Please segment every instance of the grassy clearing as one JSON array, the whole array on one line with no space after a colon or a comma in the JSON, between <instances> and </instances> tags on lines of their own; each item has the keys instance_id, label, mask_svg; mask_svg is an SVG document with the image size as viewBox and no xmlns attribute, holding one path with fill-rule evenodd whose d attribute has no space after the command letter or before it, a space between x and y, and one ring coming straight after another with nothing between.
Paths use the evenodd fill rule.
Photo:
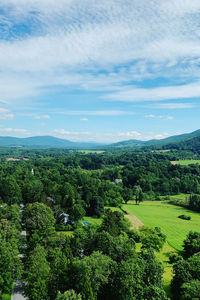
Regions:
<instances>
[{"instance_id":1,"label":"grassy clearing","mask_svg":"<svg viewBox=\"0 0 200 300\"><path fill-rule=\"evenodd\" d=\"M180 160L176 161L172 161L170 162L174 165L179 164L180 165L187 166L191 164L200 164L200 160Z\"/></svg>"},{"instance_id":2,"label":"grassy clearing","mask_svg":"<svg viewBox=\"0 0 200 300\"><path fill-rule=\"evenodd\" d=\"M153 202L148 201L141 204L140 205L130 204L123 205L123 208L130 214L134 215L140 219L144 224L153 227L157 226L161 228L162 232L167 236L167 240L171 246L180 251L182 248L183 241L186 237L189 231L199 231L200 217L200 213L193 212L184 208L169 204L157 201L151 201ZM192 217L190 221L182 220L177 217L182 214L185 214Z\"/></svg>"},{"instance_id":3,"label":"grassy clearing","mask_svg":"<svg viewBox=\"0 0 200 300\"><path fill-rule=\"evenodd\" d=\"M123 213L121 209L118 207L114 207L106 206L105 209L111 209L113 211L117 211Z\"/></svg>"},{"instance_id":4,"label":"grassy clearing","mask_svg":"<svg viewBox=\"0 0 200 300\"><path fill-rule=\"evenodd\" d=\"M102 221L102 218L89 217L85 217L84 216L83 221L88 222L92 224L100 225Z\"/></svg>"},{"instance_id":5,"label":"grassy clearing","mask_svg":"<svg viewBox=\"0 0 200 300\"><path fill-rule=\"evenodd\" d=\"M155 253L157 258L160 262L162 262L164 268L163 281L163 285L166 292L168 296L171 296L171 289L170 287L171 281L173 277L173 268L171 264L169 264L169 258L170 254L172 254L176 252L173 247L172 247L166 242L164 245L162 250L160 251L162 252L157 252Z\"/></svg>"},{"instance_id":6,"label":"grassy clearing","mask_svg":"<svg viewBox=\"0 0 200 300\"><path fill-rule=\"evenodd\" d=\"M78 150L79 153L90 154L101 154L105 152L106 151L94 150Z\"/></svg>"}]
</instances>

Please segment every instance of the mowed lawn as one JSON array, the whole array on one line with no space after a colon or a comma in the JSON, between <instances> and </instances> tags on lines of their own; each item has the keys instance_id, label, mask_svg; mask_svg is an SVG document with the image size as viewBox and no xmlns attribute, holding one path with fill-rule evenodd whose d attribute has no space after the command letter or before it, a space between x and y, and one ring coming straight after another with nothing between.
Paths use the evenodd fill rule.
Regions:
<instances>
[{"instance_id":1,"label":"mowed lawn","mask_svg":"<svg viewBox=\"0 0 200 300\"><path fill-rule=\"evenodd\" d=\"M160 227L163 233L167 236L167 240L171 246L178 250L182 250L183 241L186 237L189 231L195 231L200 232L200 213L196 213L181 207L157 201L147 201L149 202L144 202L140 205L136 205L132 203L130 204L123 205L123 208L129 213L127 214L132 214L136 216L146 225L153 227ZM192 217L190 221L179 219L178 216L184 214Z\"/></svg>"},{"instance_id":2,"label":"mowed lawn","mask_svg":"<svg viewBox=\"0 0 200 300\"><path fill-rule=\"evenodd\" d=\"M171 163L175 165L175 164L184 165L182 166L187 166L191 164L200 164L200 160L179 160L177 161L171 161Z\"/></svg>"}]
</instances>

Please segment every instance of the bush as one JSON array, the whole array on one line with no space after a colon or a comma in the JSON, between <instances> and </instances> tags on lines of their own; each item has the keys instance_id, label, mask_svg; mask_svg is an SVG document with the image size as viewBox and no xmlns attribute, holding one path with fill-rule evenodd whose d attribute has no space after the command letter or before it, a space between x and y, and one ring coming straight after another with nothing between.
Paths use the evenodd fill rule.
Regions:
<instances>
[{"instance_id":1,"label":"bush","mask_svg":"<svg viewBox=\"0 0 200 300\"><path fill-rule=\"evenodd\" d=\"M74 228L69 224L56 224L55 227L56 231L70 231Z\"/></svg>"},{"instance_id":2,"label":"bush","mask_svg":"<svg viewBox=\"0 0 200 300\"><path fill-rule=\"evenodd\" d=\"M169 259L169 263L172 264L177 262L183 258L177 254L179 253L172 253L171 255L170 253Z\"/></svg>"},{"instance_id":3,"label":"bush","mask_svg":"<svg viewBox=\"0 0 200 300\"><path fill-rule=\"evenodd\" d=\"M181 215L177 217L180 218L184 220L191 220L191 216Z\"/></svg>"}]
</instances>

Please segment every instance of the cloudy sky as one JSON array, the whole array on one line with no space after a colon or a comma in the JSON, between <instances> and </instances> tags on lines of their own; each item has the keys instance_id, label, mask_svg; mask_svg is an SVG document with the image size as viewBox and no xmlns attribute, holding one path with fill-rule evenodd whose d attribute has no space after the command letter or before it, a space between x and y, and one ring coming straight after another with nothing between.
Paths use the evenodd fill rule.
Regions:
<instances>
[{"instance_id":1,"label":"cloudy sky","mask_svg":"<svg viewBox=\"0 0 200 300\"><path fill-rule=\"evenodd\" d=\"M140 139L161 138L176 134L193 131L200 128L200 4L198 0L61 0L0 0L0 135L23 137L37 135L51 135L75 141L99 141L109 142L132 139Z\"/></svg>"}]
</instances>

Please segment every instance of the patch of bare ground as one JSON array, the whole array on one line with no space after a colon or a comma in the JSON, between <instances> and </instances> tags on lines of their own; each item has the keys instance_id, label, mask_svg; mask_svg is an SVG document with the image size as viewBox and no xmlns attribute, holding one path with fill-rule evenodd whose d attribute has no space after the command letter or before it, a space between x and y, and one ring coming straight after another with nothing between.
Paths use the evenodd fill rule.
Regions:
<instances>
[{"instance_id":1,"label":"patch of bare ground","mask_svg":"<svg viewBox=\"0 0 200 300\"><path fill-rule=\"evenodd\" d=\"M133 229L135 228L139 229L138 228L143 226L144 225L143 222L134 215L131 214L130 216L129 214L125 216L131 223L132 224L131 228Z\"/></svg>"}]
</instances>

